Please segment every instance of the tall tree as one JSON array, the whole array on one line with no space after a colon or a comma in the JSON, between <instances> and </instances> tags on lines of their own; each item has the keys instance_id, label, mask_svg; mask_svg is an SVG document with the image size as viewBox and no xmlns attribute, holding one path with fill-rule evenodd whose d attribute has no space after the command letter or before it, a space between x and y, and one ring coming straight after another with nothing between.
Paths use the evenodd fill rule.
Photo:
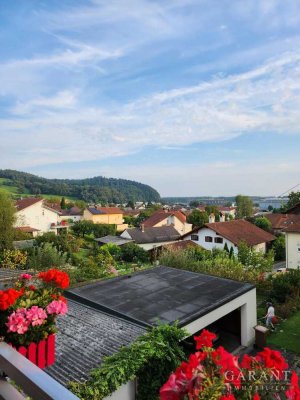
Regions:
<instances>
[{"instance_id":1,"label":"tall tree","mask_svg":"<svg viewBox=\"0 0 300 400\"><path fill-rule=\"evenodd\" d=\"M237 208L237 218L241 218L250 217L253 213L253 203L250 197L241 195L237 195L235 199L236 204Z\"/></svg>"},{"instance_id":2,"label":"tall tree","mask_svg":"<svg viewBox=\"0 0 300 400\"><path fill-rule=\"evenodd\" d=\"M260 228L266 231L270 232L272 228L272 225L268 218L264 217L258 217L254 222L255 225Z\"/></svg>"},{"instance_id":3,"label":"tall tree","mask_svg":"<svg viewBox=\"0 0 300 400\"><path fill-rule=\"evenodd\" d=\"M9 196L4 192L0 190L0 251L1 253L4 249L8 249L12 248L12 244L14 235L14 229L13 225L15 220L15 209L11 200Z\"/></svg>"},{"instance_id":4,"label":"tall tree","mask_svg":"<svg viewBox=\"0 0 300 400\"><path fill-rule=\"evenodd\" d=\"M201 227L206 223L208 222L208 214L205 212L201 212L200 210L196 209L194 209L191 214L187 217L187 222L193 224L193 226Z\"/></svg>"},{"instance_id":5,"label":"tall tree","mask_svg":"<svg viewBox=\"0 0 300 400\"><path fill-rule=\"evenodd\" d=\"M62 197L61 200L60 205L61 209L66 209L66 204L65 197Z\"/></svg>"},{"instance_id":6,"label":"tall tree","mask_svg":"<svg viewBox=\"0 0 300 400\"><path fill-rule=\"evenodd\" d=\"M286 205L286 209L288 209L294 206L299 203L300 203L300 191L296 192L293 192L289 193L288 197L289 199L287 204Z\"/></svg>"}]
</instances>

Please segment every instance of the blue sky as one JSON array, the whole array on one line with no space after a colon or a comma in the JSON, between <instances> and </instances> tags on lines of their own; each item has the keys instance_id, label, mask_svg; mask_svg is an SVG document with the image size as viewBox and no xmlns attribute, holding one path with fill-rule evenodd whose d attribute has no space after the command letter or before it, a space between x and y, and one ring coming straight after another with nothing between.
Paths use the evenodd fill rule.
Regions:
<instances>
[{"instance_id":1,"label":"blue sky","mask_svg":"<svg viewBox=\"0 0 300 400\"><path fill-rule=\"evenodd\" d=\"M299 136L300 132L300 2L296 0L158 0L90 0L44 0L0 1L0 168L14 168L47 177L76 178L100 175L138 180L153 186L164 196L233 195L240 193L252 195L278 195L300 182Z\"/></svg>"}]
</instances>

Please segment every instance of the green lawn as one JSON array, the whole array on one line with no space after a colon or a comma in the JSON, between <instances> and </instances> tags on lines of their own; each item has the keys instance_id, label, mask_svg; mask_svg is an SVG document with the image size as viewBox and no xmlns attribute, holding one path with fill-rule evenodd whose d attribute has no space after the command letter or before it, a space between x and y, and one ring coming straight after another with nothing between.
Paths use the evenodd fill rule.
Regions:
<instances>
[{"instance_id":1,"label":"green lawn","mask_svg":"<svg viewBox=\"0 0 300 400\"><path fill-rule=\"evenodd\" d=\"M285 321L280 323L277 327L277 332L271 333L268 339L267 343L274 345L277 347L285 349L292 351L296 353L300 353L300 312L298 312L289 318Z\"/></svg>"}]
</instances>

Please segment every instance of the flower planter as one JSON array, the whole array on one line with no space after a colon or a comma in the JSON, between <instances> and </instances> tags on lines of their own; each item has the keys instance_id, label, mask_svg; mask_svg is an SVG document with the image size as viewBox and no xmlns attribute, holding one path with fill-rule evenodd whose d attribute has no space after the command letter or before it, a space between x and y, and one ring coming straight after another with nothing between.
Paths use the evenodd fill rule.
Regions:
<instances>
[{"instance_id":1,"label":"flower planter","mask_svg":"<svg viewBox=\"0 0 300 400\"><path fill-rule=\"evenodd\" d=\"M42 369L51 365L55 362L55 334L50 334L48 338L38 343L32 343L26 347L22 346L18 348L13 347L21 354L37 366Z\"/></svg>"}]
</instances>

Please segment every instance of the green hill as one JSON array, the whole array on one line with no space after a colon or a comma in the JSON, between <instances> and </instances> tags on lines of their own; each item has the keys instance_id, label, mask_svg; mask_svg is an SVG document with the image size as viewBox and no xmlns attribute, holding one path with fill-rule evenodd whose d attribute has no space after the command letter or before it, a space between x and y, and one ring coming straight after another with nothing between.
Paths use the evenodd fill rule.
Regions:
<instances>
[{"instance_id":1,"label":"green hill","mask_svg":"<svg viewBox=\"0 0 300 400\"><path fill-rule=\"evenodd\" d=\"M45 197L54 196L64 196L71 199L77 199L89 202L116 203L124 203L131 200L134 201L159 202L160 196L158 192L150 186L137 182L123 179L107 178L100 176L83 179L49 179L30 174L23 172L12 170L0 170L0 189L7 191L14 197L28 195L40 195Z\"/></svg>"}]
</instances>

